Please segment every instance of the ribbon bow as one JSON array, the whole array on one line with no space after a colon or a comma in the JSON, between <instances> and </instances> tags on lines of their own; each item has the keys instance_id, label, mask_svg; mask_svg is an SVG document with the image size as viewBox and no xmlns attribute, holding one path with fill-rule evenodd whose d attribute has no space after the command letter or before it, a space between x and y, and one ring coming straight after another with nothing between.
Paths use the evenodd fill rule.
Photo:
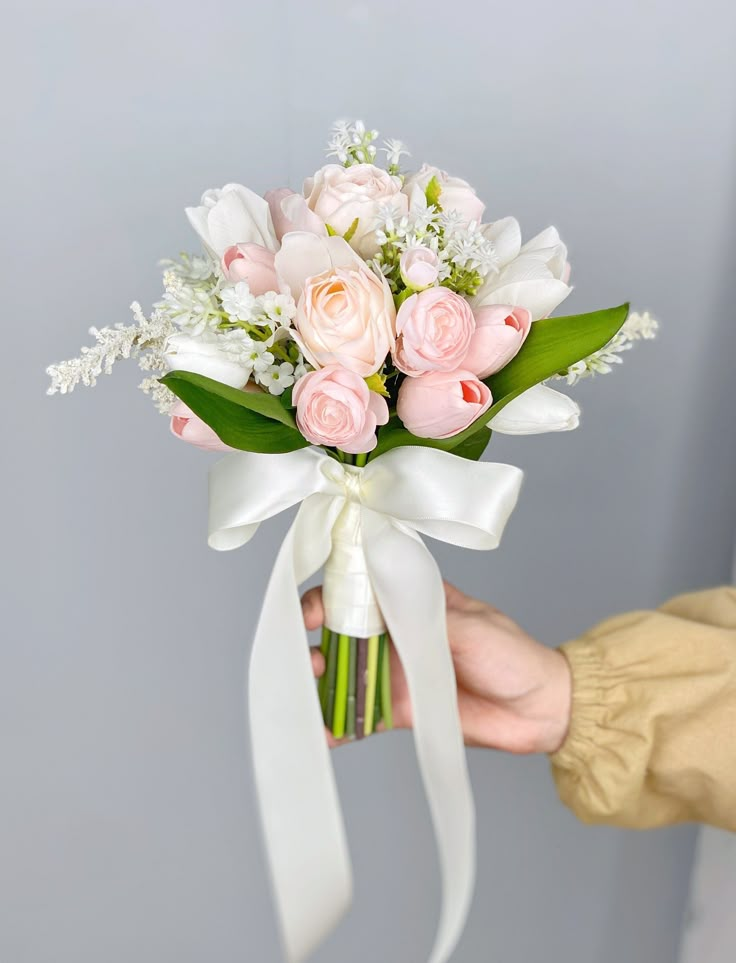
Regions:
<instances>
[{"instance_id":1,"label":"ribbon bow","mask_svg":"<svg viewBox=\"0 0 736 963\"><path fill-rule=\"evenodd\" d=\"M209 545L222 551L246 544L261 522L300 502L299 511L280 548L264 598L251 655L249 685L250 724L256 787L276 902L288 961L296 963L310 954L344 914L351 902L352 878L345 832L311 664L298 587L326 563L332 548L331 532L347 501L359 504L362 544L372 588L403 666L411 702L415 746L436 836L443 882L443 904L430 963L445 963L461 933L472 896L475 868L475 815L458 713L455 677L446 632L445 599L440 571L420 535L472 549L495 549L519 494L522 472L513 466L468 461L443 451L422 447L395 448L358 469L341 464L315 448L275 455L240 452L224 457L210 472Z\"/></svg>"}]
</instances>

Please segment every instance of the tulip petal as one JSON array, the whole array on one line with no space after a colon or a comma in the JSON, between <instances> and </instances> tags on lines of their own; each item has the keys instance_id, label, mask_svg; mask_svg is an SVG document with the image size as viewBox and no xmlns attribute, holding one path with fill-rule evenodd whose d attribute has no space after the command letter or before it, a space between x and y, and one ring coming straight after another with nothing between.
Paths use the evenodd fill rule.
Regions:
<instances>
[{"instance_id":1,"label":"tulip petal","mask_svg":"<svg viewBox=\"0 0 736 963\"><path fill-rule=\"evenodd\" d=\"M504 217L482 227L482 231L488 241L493 244L498 263L502 266L506 265L518 256L521 248L521 231L518 221L512 217Z\"/></svg>"},{"instance_id":2,"label":"tulip petal","mask_svg":"<svg viewBox=\"0 0 736 963\"><path fill-rule=\"evenodd\" d=\"M528 280L504 284L499 287L486 292L480 291L473 303L474 309L492 304L508 304L526 308L531 314L533 321L549 316L555 309L571 292L572 288L557 279L549 278L536 280Z\"/></svg>"},{"instance_id":3,"label":"tulip petal","mask_svg":"<svg viewBox=\"0 0 736 963\"><path fill-rule=\"evenodd\" d=\"M275 256L275 268L281 279L289 286L294 300L298 301L307 279L337 267L355 267L365 270L365 264L342 237L324 237L308 232L291 232L284 235L281 248Z\"/></svg>"},{"instance_id":4,"label":"tulip petal","mask_svg":"<svg viewBox=\"0 0 736 963\"><path fill-rule=\"evenodd\" d=\"M210 245L220 257L230 245L250 242L258 244L272 251L276 250L277 244L268 203L263 198L241 185L226 185L220 198L208 214L207 220Z\"/></svg>"},{"instance_id":5,"label":"tulip petal","mask_svg":"<svg viewBox=\"0 0 736 963\"><path fill-rule=\"evenodd\" d=\"M573 430L579 426L580 408L571 398L540 383L529 389L507 404L489 423L488 427L503 434L522 435Z\"/></svg>"}]
</instances>

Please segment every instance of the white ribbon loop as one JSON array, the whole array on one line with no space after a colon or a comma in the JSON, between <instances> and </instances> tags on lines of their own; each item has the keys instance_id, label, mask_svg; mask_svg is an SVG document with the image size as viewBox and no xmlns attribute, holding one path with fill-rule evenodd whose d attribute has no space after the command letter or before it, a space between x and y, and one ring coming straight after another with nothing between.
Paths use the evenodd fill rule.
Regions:
<instances>
[{"instance_id":1,"label":"white ribbon loop","mask_svg":"<svg viewBox=\"0 0 736 963\"><path fill-rule=\"evenodd\" d=\"M454 672L447 639L442 581L437 564L417 533L476 550L496 548L518 496L523 473L513 466L471 462L435 449L408 447L389 451L361 469L344 466L314 448L281 455L235 453L215 464L210 477L210 545L218 550L239 547L252 537L260 522L301 501L301 508L279 551L266 593L254 640L250 664L249 703L254 772L267 854L287 958L292 963L305 959L327 935L350 905L352 882L345 832L313 677L299 598L299 585L323 566L332 552L332 531L347 502L355 503L370 585L402 662L411 699L414 740L437 840L443 883L443 907L430 963L445 963L461 935L474 883L474 810L460 726Z\"/></svg>"}]
</instances>

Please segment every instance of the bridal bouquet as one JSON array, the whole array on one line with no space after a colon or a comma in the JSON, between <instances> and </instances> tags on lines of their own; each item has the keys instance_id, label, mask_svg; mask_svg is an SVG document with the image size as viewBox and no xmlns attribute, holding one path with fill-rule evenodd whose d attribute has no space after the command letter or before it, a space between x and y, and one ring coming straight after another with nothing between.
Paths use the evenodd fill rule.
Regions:
<instances>
[{"instance_id":1,"label":"bridal bouquet","mask_svg":"<svg viewBox=\"0 0 736 963\"><path fill-rule=\"evenodd\" d=\"M547 384L609 371L636 339L654 337L656 323L647 315L628 314L627 305L580 315L551 317L571 291L566 247L551 226L525 243L513 217L484 220L485 206L467 182L426 164L410 174L401 170L403 144L387 140L384 167L377 166L376 133L359 122L335 126L327 164L306 180L301 192L278 188L261 197L239 183L204 192L200 204L185 211L204 249L163 263L164 294L148 318L134 302L134 324L90 330L96 341L77 358L48 368L52 393L92 384L120 358L135 357L146 376L141 386L167 416L175 436L203 449L233 453L213 466L210 488L210 544L219 550L244 544L262 521L293 505L302 505L274 566L254 641L250 678L250 709L255 771L270 864L289 959L302 959L338 919L350 899L350 868L322 723L338 738L360 738L392 722L388 630L402 660L412 701L415 739L438 841L446 895L432 961L446 960L463 926L473 881L473 810L459 727L453 673L446 640L441 576L420 535L478 549L495 548L517 498L522 473L512 466L479 462L494 432L521 434L574 429L580 416L576 403ZM299 606L298 585L323 566L326 622L321 644L327 667L315 694Z\"/></svg>"}]
</instances>

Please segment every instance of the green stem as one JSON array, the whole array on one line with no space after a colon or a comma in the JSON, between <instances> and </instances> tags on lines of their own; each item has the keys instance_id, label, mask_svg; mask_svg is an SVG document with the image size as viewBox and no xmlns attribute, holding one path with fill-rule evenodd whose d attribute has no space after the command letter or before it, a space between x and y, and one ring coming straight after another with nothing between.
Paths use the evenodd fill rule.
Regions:
<instances>
[{"instance_id":1,"label":"green stem","mask_svg":"<svg viewBox=\"0 0 736 963\"><path fill-rule=\"evenodd\" d=\"M368 453L362 453L355 456L355 461L354 463L356 467L364 467L368 460Z\"/></svg>"},{"instance_id":2,"label":"green stem","mask_svg":"<svg viewBox=\"0 0 736 963\"><path fill-rule=\"evenodd\" d=\"M380 701L382 714L386 729L393 729L393 722L391 692L390 647L385 634L382 638L383 646L382 645L381 673L381 697Z\"/></svg>"},{"instance_id":3,"label":"green stem","mask_svg":"<svg viewBox=\"0 0 736 963\"><path fill-rule=\"evenodd\" d=\"M349 644L348 691L347 699L346 734L350 739L355 738L356 732L356 690L357 678L356 674L357 664L357 647L358 641L356 637L350 637Z\"/></svg>"},{"instance_id":4,"label":"green stem","mask_svg":"<svg viewBox=\"0 0 736 963\"><path fill-rule=\"evenodd\" d=\"M332 731L335 738L339 739L343 737L345 733L347 703L350 648L350 636L340 634L337 641L337 674L335 692L334 714L332 724Z\"/></svg>"},{"instance_id":5,"label":"green stem","mask_svg":"<svg viewBox=\"0 0 736 963\"><path fill-rule=\"evenodd\" d=\"M364 733L367 737L373 732L374 728L378 672L379 642L379 636L371 636L368 640L366 699Z\"/></svg>"},{"instance_id":6,"label":"green stem","mask_svg":"<svg viewBox=\"0 0 736 963\"><path fill-rule=\"evenodd\" d=\"M326 709L324 717L327 727L331 729L333 721L335 698L337 659L337 641L335 633L330 632L330 638L328 650L328 655L326 675L326 695L325 699Z\"/></svg>"},{"instance_id":7,"label":"green stem","mask_svg":"<svg viewBox=\"0 0 736 963\"><path fill-rule=\"evenodd\" d=\"M325 669L318 683L318 690L321 708L322 708L323 716L326 715L327 691L327 663L330 645L330 631L325 625L322 630L320 650L325 660Z\"/></svg>"}]
</instances>

